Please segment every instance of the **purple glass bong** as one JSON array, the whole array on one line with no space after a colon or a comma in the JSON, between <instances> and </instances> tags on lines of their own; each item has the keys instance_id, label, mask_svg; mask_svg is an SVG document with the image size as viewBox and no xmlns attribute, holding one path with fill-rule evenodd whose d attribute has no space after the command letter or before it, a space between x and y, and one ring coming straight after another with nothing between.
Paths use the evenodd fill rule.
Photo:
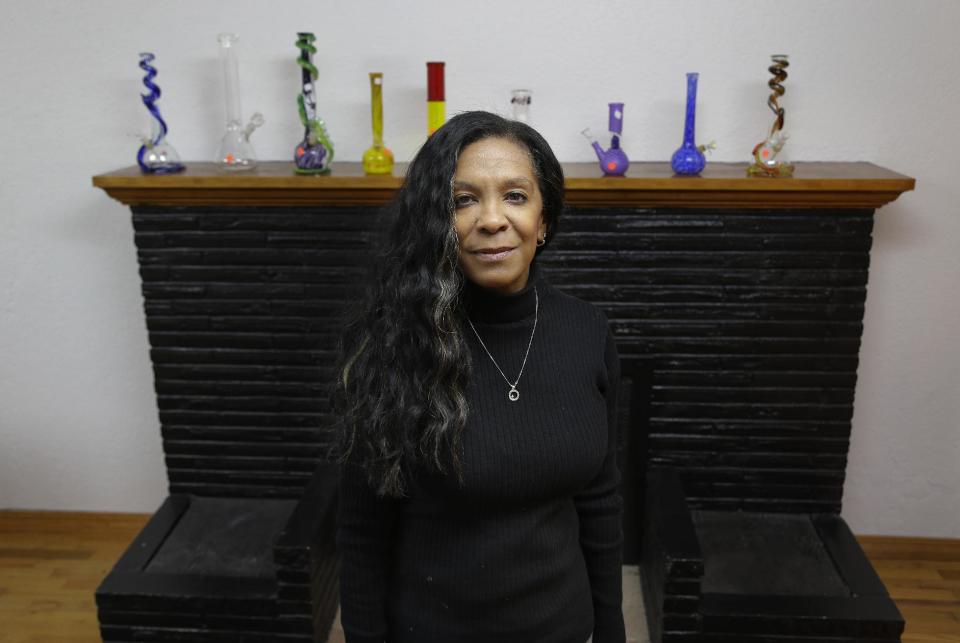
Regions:
<instances>
[{"instance_id":1,"label":"purple glass bong","mask_svg":"<svg viewBox=\"0 0 960 643\"><path fill-rule=\"evenodd\" d=\"M627 170L629 166L629 159L620 147L620 137L622 133L624 103L609 103L609 131L612 135L609 149L603 150L596 138L591 134L589 127L580 132L589 140L598 157L600 168L606 176L622 176Z\"/></svg>"}]
</instances>

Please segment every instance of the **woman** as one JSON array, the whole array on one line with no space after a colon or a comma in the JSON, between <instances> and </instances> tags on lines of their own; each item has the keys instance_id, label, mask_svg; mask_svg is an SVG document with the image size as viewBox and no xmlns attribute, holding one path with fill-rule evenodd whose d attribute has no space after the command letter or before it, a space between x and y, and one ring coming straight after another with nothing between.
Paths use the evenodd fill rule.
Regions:
<instances>
[{"instance_id":1,"label":"woman","mask_svg":"<svg viewBox=\"0 0 960 643\"><path fill-rule=\"evenodd\" d=\"M434 133L413 160L389 213L391 222L373 271L371 284L343 335L333 398L338 437L336 456L343 466L336 542L342 557L340 581L341 619L347 643L585 643L624 643L625 637L621 604L622 522L615 416L620 369L616 346L605 314L594 305L558 291L542 277L535 258L555 235L563 203L563 171L545 140L531 127L483 111L459 114Z\"/></svg>"}]
</instances>

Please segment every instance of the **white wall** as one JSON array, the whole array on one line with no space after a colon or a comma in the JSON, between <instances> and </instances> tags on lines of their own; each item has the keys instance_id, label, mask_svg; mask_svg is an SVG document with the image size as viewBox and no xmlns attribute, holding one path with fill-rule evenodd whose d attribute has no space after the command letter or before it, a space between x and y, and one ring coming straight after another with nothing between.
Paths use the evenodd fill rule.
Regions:
<instances>
[{"instance_id":1,"label":"white wall","mask_svg":"<svg viewBox=\"0 0 960 643\"><path fill-rule=\"evenodd\" d=\"M787 52L791 58L785 104L793 160L867 160L916 177L917 189L878 211L843 514L856 533L960 537L960 346L955 339L960 326L960 235L957 122L960 2L583 1L389 2L137 2L113 0L88 3L42 1L6 4L0 24L0 386L0 507L152 512L164 497L166 483L129 210L90 185L90 176L131 164L148 120L140 101L139 51L154 51L163 95L159 105L171 128L169 138L186 160L210 160L223 127L224 110L216 44L218 31L239 32L244 116L260 109L268 121L254 138L261 159L287 159L301 134L294 101L299 88L293 43L298 29L317 32L320 108L343 160L358 160L370 142L367 71L385 72L385 138L400 160L409 160L425 135L425 60L446 60L448 114L473 107L507 111L508 90L519 86L533 89L533 120L565 162L593 160L580 129L605 129L607 101L626 102L624 146L634 160L666 160L680 143L686 71L699 71L698 140L717 139L716 161L743 160L771 123L765 103L768 55Z\"/></svg>"}]
</instances>

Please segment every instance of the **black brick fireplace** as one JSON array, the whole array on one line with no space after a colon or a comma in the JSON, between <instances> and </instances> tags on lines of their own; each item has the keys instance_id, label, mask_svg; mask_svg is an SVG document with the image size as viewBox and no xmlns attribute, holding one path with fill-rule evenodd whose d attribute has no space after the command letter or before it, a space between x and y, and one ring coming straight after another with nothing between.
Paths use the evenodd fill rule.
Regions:
<instances>
[{"instance_id":1,"label":"black brick fireplace","mask_svg":"<svg viewBox=\"0 0 960 643\"><path fill-rule=\"evenodd\" d=\"M913 179L867 164L800 164L796 178L779 181L745 178L740 164L715 164L699 179L672 179L664 164L639 164L629 178L600 179L593 164L567 164L569 209L541 262L543 273L556 287L601 306L611 320L622 360L620 421L626 563L639 564L652 640L691 642L899 641L903 620L840 515L867 284L874 210L913 186ZM399 184L397 177L362 177L355 165L343 164L329 177L293 177L286 163L274 163L246 176L221 176L205 164L192 165L184 175L142 177L132 168L95 177L94 183L131 207L170 496L96 592L103 640L219 640L325 641L336 607L337 558L332 540L337 478L322 459L327 406L323 394L335 350L337 316L362 276L382 204Z\"/></svg>"}]
</instances>

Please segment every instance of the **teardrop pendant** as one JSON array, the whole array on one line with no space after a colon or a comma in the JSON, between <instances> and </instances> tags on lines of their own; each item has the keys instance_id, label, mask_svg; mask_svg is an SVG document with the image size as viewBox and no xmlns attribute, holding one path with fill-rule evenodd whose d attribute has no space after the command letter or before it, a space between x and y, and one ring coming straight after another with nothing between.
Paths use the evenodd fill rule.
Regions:
<instances>
[{"instance_id":1,"label":"teardrop pendant","mask_svg":"<svg viewBox=\"0 0 960 643\"><path fill-rule=\"evenodd\" d=\"M512 387L508 394L509 399L512 401L516 401L519 397L519 393L515 387Z\"/></svg>"}]
</instances>

